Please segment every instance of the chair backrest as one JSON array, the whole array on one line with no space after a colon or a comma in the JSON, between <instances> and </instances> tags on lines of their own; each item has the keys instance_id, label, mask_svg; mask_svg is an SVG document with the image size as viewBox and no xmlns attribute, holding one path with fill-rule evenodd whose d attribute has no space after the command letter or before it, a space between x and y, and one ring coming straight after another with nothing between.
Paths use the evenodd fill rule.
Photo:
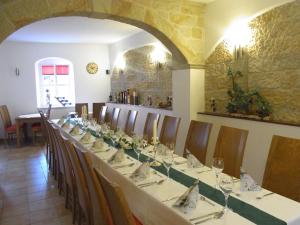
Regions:
<instances>
[{"instance_id":1,"label":"chair backrest","mask_svg":"<svg viewBox=\"0 0 300 225\"><path fill-rule=\"evenodd\" d=\"M58 128L56 128L52 123L52 126L51 126L53 130L54 141L56 145L56 151L58 159L58 167L60 172L64 175L65 175L64 158L63 160L62 151L63 151L62 148L64 147L61 141L60 132Z\"/></svg>"},{"instance_id":2,"label":"chair backrest","mask_svg":"<svg viewBox=\"0 0 300 225\"><path fill-rule=\"evenodd\" d=\"M52 106L52 104L49 104L47 111L46 118L49 119L50 119L51 112Z\"/></svg>"},{"instance_id":3,"label":"chair backrest","mask_svg":"<svg viewBox=\"0 0 300 225\"><path fill-rule=\"evenodd\" d=\"M218 136L214 154L214 157L222 157L224 161L224 168L223 172L232 176L240 177L240 168L242 164L243 156L248 134L249 131L225 126L221 126Z\"/></svg>"},{"instance_id":4,"label":"chair backrest","mask_svg":"<svg viewBox=\"0 0 300 225\"><path fill-rule=\"evenodd\" d=\"M144 127L143 136L144 139L148 141L148 143L150 143L152 142L153 132L153 124L154 120L157 120L157 125L159 124L160 114L152 113L148 113L146 119Z\"/></svg>"},{"instance_id":5,"label":"chair backrest","mask_svg":"<svg viewBox=\"0 0 300 225\"><path fill-rule=\"evenodd\" d=\"M185 144L184 155L185 157L187 153L186 150L187 150L192 154L201 162L205 164L207 150L208 142L211 130L212 124L209 123L192 120L190 124Z\"/></svg>"},{"instance_id":6,"label":"chair backrest","mask_svg":"<svg viewBox=\"0 0 300 225\"><path fill-rule=\"evenodd\" d=\"M4 128L6 128L12 125L10 115L8 109L6 105L1 105L0 108L0 113L2 121Z\"/></svg>"},{"instance_id":7,"label":"chair backrest","mask_svg":"<svg viewBox=\"0 0 300 225\"><path fill-rule=\"evenodd\" d=\"M134 225L134 219L129 208L129 207L122 190L121 189L117 184L113 183L106 178L101 172L96 169L94 169L96 173L96 175L103 190L110 210L112 216L113 224L116 225Z\"/></svg>"},{"instance_id":8,"label":"chair backrest","mask_svg":"<svg viewBox=\"0 0 300 225\"><path fill-rule=\"evenodd\" d=\"M99 114L98 123L102 124L106 122L106 120L105 122L106 118L107 108L109 107L105 106L103 106L102 105L101 110Z\"/></svg>"},{"instance_id":9,"label":"chair backrest","mask_svg":"<svg viewBox=\"0 0 300 225\"><path fill-rule=\"evenodd\" d=\"M86 106L87 112L88 113L89 112L88 107L88 103L76 103L75 106L75 111L78 115L78 117L81 117L82 115L82 107L85 106Z\"/></svg>"},{"instance_id":10,"label":"chair backrest","mask_svg":"<svg viewBox=\"0 0 300 225\"><path fill-rule=\"evenodd\" d=\"M105 105L105 103L93 103L93 117L98 123L99 121L99 116L101 109L101 107Z\"/></svg>"},{"instance_id":11,"label":"chair backrest","mask_svg":"<svg viewBox=\"0 0 300 225\"><path fill-rule=\"evenodd\" d=\"M133 110L129 110L125 126L125 129L124 130L127 135L131 136L134 131L136 119L138 114L138 111Z\"/></svg>"},{"instance_id":12,"label":"chair backrest","mask_svg":"<svg viewBox=\"0 0 300 225\"><path fill-rule=\"evenodd\" d=\"M163 145L172 144L176 145L176 140L181 118L179 118L165 115L160 133L160 143L165 144Z\"/></svg>"},{"instance_id":13,"label":"chair backrest","mask_svg":"<svg viewBox=\"0 0 300 225\"><path fill-rule=\"evenodd\" d=\"M114 108L107 108L106 112L105 121L107 124L111 124L113 116Z\"/></svg>"},{"instance_id":14,"label":"chair backrest","mask_svg":"<svg viewBox=\"0 0 300 225\"><path fill-rule=\"evenodd\" d=\"M93 225L107 225L112 224L111 221L112 220L105 196L101 186L97 179L97 178L92 166L92 161L90 157L89 152L82 151L81 149L77 148L76 149L76 150L82 169L86 179L89 193L90 201L92 205L93 219Z\"/></svg>"},{"instance_id":15,"label":"chair backrest","mask_svg":"<svg viewBox=\"0 0 300 225\"><path fill-rule=\"evenodd\" d=\"M75 192L74 191L74 187L73 184L75 183L75 179L71 162L68 152L66 144L68 142L68 138L63 135L61 132L59 137L58 135L58 139L61 146L61 153L64 165L65 171L65 180L69 189L70 189L71 193Z\"/></svg>"},{"instance_id":16,"label":"chair backrest","mask_svg":"<svg viewBox=\"0 0 300 225\"><path fill-rule=\"evenodd\" d=\"M286 137L278 136L273 136L273 137L269 153L263 180L263 187L274 192L282 195L292 199L296 201L300 202L300 168L299 164L300 160L300 140Z\"/></svg>"},{"instance_id":17,"label":"chair backrest","mask_svg":"<svg viewBox=\"0 0 300 225\"><path fill-rule=\"evenodd\" d=\"M74 145L73 144L70 140L66 140L66 144L67 150L69 156L73 171L75 179L77 193L78 197L78 201L81 208L84 212L84 214L87 220L87 224L90 224L91 216L92 213L89 206L90 205L89 200L88 192L87 183L82 170Z\"/></svg>"},{"instance_id":18,"label":"chair backrest","mask_svg":"<svg viewBox=\"0 0 300 225\"><path fill-rule=\"evenodd\" d=\"M114 108L113 113L112 121L111 122L111 126L110 126L112 130L116 131L117 129L119 116L120 112L120 108Z\"/></svg>"},{"instance_id":19,"label":"chair backrest","mask_svg":"<svg viewBox=\"0 0 300 225\"><path fill-rule=\"evenodd\" d=\"M49 144L49 134L47 128L46 121L47 123L46 119L47 120L43 112L41 111L39 111L39 113L41 117L41 123L43 136L46 140L46 143Z\"/></svg>"}]
</instances>

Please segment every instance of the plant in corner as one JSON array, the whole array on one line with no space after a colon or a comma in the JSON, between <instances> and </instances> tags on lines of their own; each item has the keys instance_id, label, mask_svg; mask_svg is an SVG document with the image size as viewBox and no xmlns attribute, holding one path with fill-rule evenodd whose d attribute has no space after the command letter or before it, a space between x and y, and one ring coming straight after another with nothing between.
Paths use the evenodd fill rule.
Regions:
<instances>
[{"instance_id":1,"label":"plant in corner","mask_svg":"<svg viewBox=\"0 0 300 225\"><path fill-rule=\"evenodd\" d=\"M270 115L272 111L271 107L268 101L262 96L260 94L258 91L254 90L246 92L236 83L236 79L243 76L241 71L236 71L234 72L229 66L228 70L227 75L232 82L232 89L227 92L230 98L230 99L226 107L227 111L230 113L254 114L255 114L262 118L262 119ZM255 110L254 111L251 109L255 108Z\"/></svg>"}]
</instances>

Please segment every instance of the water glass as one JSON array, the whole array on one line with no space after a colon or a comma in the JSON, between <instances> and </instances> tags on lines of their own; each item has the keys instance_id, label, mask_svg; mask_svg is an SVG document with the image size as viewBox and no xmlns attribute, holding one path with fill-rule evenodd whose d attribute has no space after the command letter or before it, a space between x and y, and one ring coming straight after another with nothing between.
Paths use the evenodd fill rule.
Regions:
<instances>
[{"instance_id":1,"label":"water glass","mask_svg":"<svg viewBox=\"0 0 300 225\"><path fill-rule=\"evenodd\" d=\"M163 156L162 158L163 160L163 164L167 171L168 179L169 181L169 173L170 169L172 166L174 162L174 152L170 150L167 150Z\"/></svg>"},{"instance_id":2,"label":"water glass","mask_svg":"<svg viewBox=\"0 0 300 225\"><path fill-rule=\"evenodd\" d=\"M218 157L214 157L216 158L213 158L213 163L212 168L215 173L216 179L216 189L218 186L218 178L219 174L221 174L224 169L224 162L223 158Z\"/></svg>"},{"instance_id":3,"label":"water glass","mask_svg":"<svg viewBox=\"0 0 300 225\"><path fill-rule=\"evenodd\" d=\"M220 189L223 193L225 198L225 205L223 210L225 213L228 209L228 199L233 190L234 185L233 178L231 176L224 174L220 174L218 177L218 181Z\"/></svg>"}]
</instances>

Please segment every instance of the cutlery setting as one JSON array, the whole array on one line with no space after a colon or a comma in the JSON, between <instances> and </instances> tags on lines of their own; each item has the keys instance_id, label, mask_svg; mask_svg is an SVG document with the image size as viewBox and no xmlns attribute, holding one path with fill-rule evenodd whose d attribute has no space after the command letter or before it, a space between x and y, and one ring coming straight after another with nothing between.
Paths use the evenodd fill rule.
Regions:
<instances>
[{"instance_id":1,"label":"cutlery setting","mask_svg":"<svg viewBox=\"0 0 300 225\"><path fill-rule=\"evenodd\" d=\"M160 179L162 180L158 180L146 183L138 184L137 186L141 188L147 187L157 184L155 185L160 185L164 182L165 182L166 179Z\"/></svg>"},{"instance_id":2,"label":"cutlery setting","mask_svg":"<svg viewBox=\"0 0 300 225\"><path fill-rule=\"evenodd\" d=\"M201 224L210 220L216 219L220 219L224 214L224 211L223 210L221 211L209 214L208 216L203 216L200 220L196 220L196 222L194 224L196 225Z\"/></svg>"},{"instance_id":3,"label":"cutlery setting","mask_svg":"<svg viewBox=\"0 0 300 225\"><path fill-rule=\"evenodd\" d=\"M270 192L270 193L265 194L261 196L257 196L256 199L259 200L260 200L266 197L274 194L274 192Z\"/></svg>"},{"instance_id":4,"label":"cutlery setting","mask_svg":"<svg viewBox=\"0 0 300 225\"><path fill-rule=\"evenodd\" d=\"M123 165L114 166L111 168L117 169L127 167L131 167L135 165L135 163L132 163Z\"/></svg>"}]
</instances>

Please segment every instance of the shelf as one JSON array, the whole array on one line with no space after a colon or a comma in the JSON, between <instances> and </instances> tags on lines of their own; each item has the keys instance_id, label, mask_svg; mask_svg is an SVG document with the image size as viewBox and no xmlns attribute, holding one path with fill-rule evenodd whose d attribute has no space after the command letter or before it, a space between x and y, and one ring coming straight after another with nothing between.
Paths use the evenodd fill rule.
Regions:
<instances>
[{"instance_id":1,"label":"shelf","mask_svg":"<svg viewBox=\"0 0 300 225\"><path fill-rule=\"evenodd\" d=\"M300 127L300 123L296 123L283 121L273 120L260 119L247 117L246 115L244 116L234 115L226 113L222 113L208 112L199 112L196 114L203 115L216 116L221 117L230 118L246 120L254 121L259 122L269 123L283 125L293 126Z\"/></svg>"}]
</instances>

